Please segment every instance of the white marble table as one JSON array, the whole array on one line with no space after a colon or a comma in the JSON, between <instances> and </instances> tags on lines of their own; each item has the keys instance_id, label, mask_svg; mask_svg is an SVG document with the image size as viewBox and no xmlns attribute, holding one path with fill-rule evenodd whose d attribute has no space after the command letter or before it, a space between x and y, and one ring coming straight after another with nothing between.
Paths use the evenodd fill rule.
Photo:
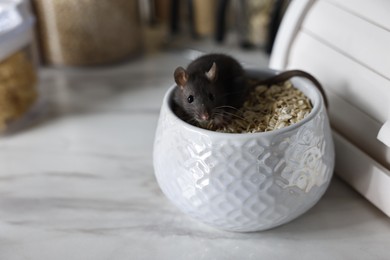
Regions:
<instances>
[{"instance_id":1,"label":"white marble table","mask_svg":"<svg viewBox=\"0 0 390 260\"><path fill-rule=\"evenodd\" d=\"M179 53L168 53L149 56L117 67L66 71L49 69L42 72L42 85L47 95L48 109L46 116L33 126L17 134L0 138L0 260L33 259L83 260L130 259L345 259L390 259L390 222L388 218L338 179L334 179L327 193L315 207L297 220L278 228L260 233L230 233L214 229L197 222L182 214L163 196L154 178L152 163L152 144L162 96L172 82L172 71L178 65L184 65L189 61ZM265 64L264 57L249 54L241 58Z\"/></svg>"}]
</instances>

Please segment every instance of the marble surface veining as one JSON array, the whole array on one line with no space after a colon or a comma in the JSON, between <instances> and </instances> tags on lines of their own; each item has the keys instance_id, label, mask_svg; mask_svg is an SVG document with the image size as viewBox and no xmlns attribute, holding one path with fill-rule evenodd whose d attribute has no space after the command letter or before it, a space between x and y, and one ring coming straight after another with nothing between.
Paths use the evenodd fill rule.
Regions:
<instances>
[{"instance_id":1,"label":"marble surface veining","mask_svg":"<svg viewBox=\"0 0 390 260\"><path fill-rule=\"evenodd\" d=\"M172 72L176 66L188 63L185 53L178 52L152 55L110 68L60 70L48 69L42 71L42 86L48 109L31 127L17 133L0 138L0 260L31 259L97 260L116 259L344 259L390 259L390 224L389 219L338 179L334 179L327 193L314 208L296 220L281 227L264 232L252 233L233 233L217 230L200 223L182 214L164 197L155 180L152 164L152 145L161 102L164 93L172 83ZM262 55L250 54L240 56L243 60L247 59L255 65L263 66L267 62Z\"/></svg>"}]
</instances>

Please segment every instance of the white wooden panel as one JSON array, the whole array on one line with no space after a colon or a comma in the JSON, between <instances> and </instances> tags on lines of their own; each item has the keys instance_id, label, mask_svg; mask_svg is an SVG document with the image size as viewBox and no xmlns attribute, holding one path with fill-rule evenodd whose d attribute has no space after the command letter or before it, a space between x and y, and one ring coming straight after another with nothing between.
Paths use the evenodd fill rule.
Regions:
<instances>
[{"instance_id":1,"label":"white wooden panel","mask_svg":"<svg viewBox=\"0 0 390 260\"><path fill-rule=\"evenodd\" d=\"M390 0L323 0L337 6L357 15L370 22L378 25L390 30L390 21L389 17L390 11Z\"/></svg>"},{"instance_id":2,"label":"white wooden panel","mask_svg":"<svg viewBox=\"0 0 390 260\"><path fill-rule=\"evenodd\" d=\"M297 36L292 46L288 63L288 68L297 68L306 70L316 76L324 86L326 90L328 89L366 113L381 123L386 122L390 108L390 81L335 50L307 34L301 31Z\"/></svg>"},{"instance_id":3,"label":"white wooden panel","mask_svg":"<svg viewBox=\"0 0 390 260\"><path fill-rule=\"evenodd\" d=\"M381 128L377 136L378 141L379 140L385 145L390 148L390 118Z\"/></svg>"},{"instance_id":4,"label":"white wooden panel","mask_svg":"<svg viewBox=\"0 0 390 260\"><path fill-rule=\"evenodd\" d=\"M390 216L390 172L385 168L372 159L363 152L351 144L341 136L334 132L335 145L337 152L337 156L335 168L336 173L340 176L376 206L382 210L386 215Z\"/></svg>"},{"instance_id":5,"label":"white wooden panel","mask_svg":"<svg viewBox=\"0 0 390 260\"><path fill-rule=\"evenodd\" d=\"M378 122L374 120L366 114L357 109L349 103L336 95L328 92L329 104L329 111L332 127L344 136L359 148L363 150L373 158L379 162L388 169L390 169L390 149L376 138L381 126Z\"/></svg>"},{"instance_id":6,"label":"white wooden panel","mask_svg":"<svg viewBox=\"0 0 390 260\"><path fill-rule=\"evenodd\" d=\"M374 24L370 23L363 19L334 5L324 1L317 1L308 13L302 25L302 30L306 31L328 45L334 48L367 67L367 69L376 71L390 80L390 54L389 50L390 42L390 35L389 31Z\"/></svg>"},{"instance_id":7,"label":"white wooden panel","mask_svg":"<svg viewBox=\"0 0 390 260\"><path fill-rule=\"evenodd\" d=\"M301 0L299 1L292 1L287 9L282 21L277 35L274 43L272 55L270 60L269 67L275 69L280 69L285 67L287 62L287 58L289 55L289 51L292 43L295 37L299 30L301 23L302 23L306 13L310 8L315 1L316 0Z\"/></svg>"}]
</instances>

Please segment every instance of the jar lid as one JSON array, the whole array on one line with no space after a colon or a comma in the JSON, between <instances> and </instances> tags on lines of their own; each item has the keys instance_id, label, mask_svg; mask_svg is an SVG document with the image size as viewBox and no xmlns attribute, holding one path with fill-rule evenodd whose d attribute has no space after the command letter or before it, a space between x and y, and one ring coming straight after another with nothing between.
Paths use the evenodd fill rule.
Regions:
<instances>
[{"instance_id":1,"label":"jar lid","mask_svg":"<svg viewBox=\"0 0 390 260\"><path fill-rule=\"evenodd\" d=\"M0 61L7 57L16 51L26 46L30 41L31 43L33 37L32 31L32 27L34 20L28 0L2 0L0 3Z\"/></svg>"}]
</instances>

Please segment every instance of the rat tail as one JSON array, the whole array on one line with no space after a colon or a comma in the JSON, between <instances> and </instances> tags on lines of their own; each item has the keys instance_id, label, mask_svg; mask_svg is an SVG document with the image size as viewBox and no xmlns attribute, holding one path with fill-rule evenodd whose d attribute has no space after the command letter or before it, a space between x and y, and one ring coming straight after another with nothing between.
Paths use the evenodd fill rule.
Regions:
<instances>
[{"instance_id":1,"label":"rat tail","mask_svg":"<svg viewBox=\"0 0 390 260\"><path fill-rule=\"evenodd\" d=\"M328 108L328 102L326 94L322 86L318 80L312 75L304 71L300 70L288 70L280 73L276 75L262 80L250 79L248 81L248 85L250 86L250 90L256 86L261 85L267 85L269 86L275 84L279 84L284 82L294 77L301 77L305 78L309 80L315 85L322 95L323 97L326 108Z\"/></svg>"}]
</instances>

